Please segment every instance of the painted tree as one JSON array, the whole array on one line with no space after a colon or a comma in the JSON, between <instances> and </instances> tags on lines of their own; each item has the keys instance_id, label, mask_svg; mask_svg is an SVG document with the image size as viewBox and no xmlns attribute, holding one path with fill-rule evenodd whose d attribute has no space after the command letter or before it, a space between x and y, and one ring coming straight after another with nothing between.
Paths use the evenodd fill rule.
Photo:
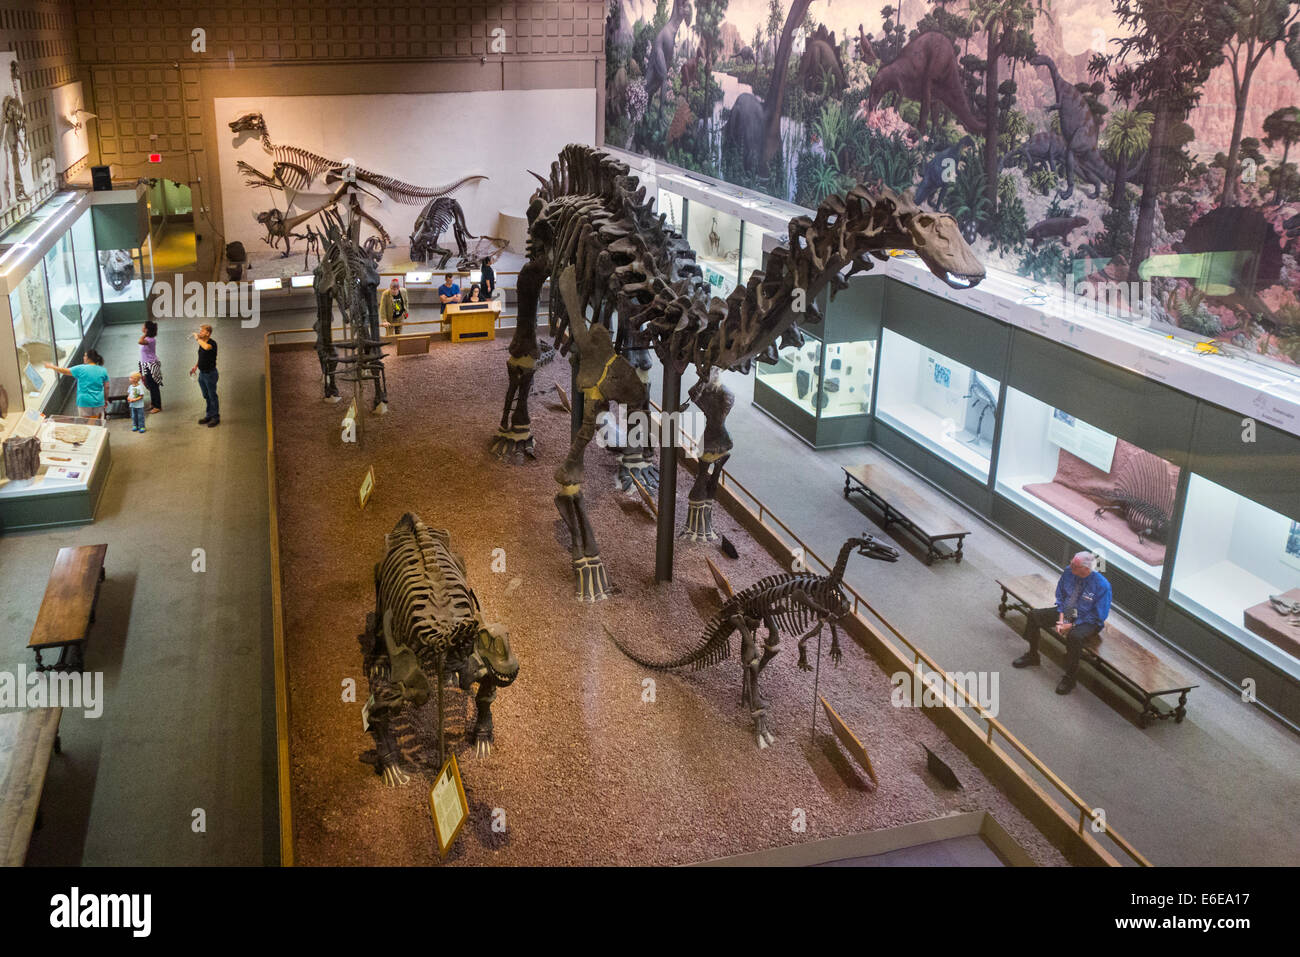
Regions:
<instances>
[{"instance_id":1,"label":"painted tree","mask_svg":"<svg viewBox=\"0 0 1300 957\"><path fill-rule=\"evenodd\" d=\"M1115 0L1116 18L1129 35L1111 41L1117 49L1109 54L1096 54L1089 65L1095 76L1110 73L1110 85L1122 101L1143 101L1152 115L1149 158L1144 172L1128 280L1140 281L1138 270L1151 253L1157 200L1162 187L1162 168L1171 145L1173 131L1199 101L1210 73L1225 60L1224 51L1230 27L1214 5L1200 0Z\"/></svg>"},{"instance_id":2,"label":"painted tree","mask_svg":"<svg viewBox=\"0 0 1300 957\"><path fill-rule=\"evenodd\" d=\"M711 71L716 57L716 53L721 45L721 28L728 4L728 0L694 0L693 6L694 10L693 26L697 32L705 52L706 69L705 76Z\"/></svg>"},{"instance_id":3,"label":"painted tree","mask_svg":"<svg viewBox=\"0 0 1300 957\"><path fill-rule=\"evenodd\" d=\"M1300 3L1295 0L1222 0L1213 4L1232 31L1226 46L1226 58L1232 74L1234 103L1234 122L1227 156L1224 185L1220 198L1221 205L1234 205L1238 202L1240 146L1252 81L1256 70L1266 55L1285 39L1292 25L1300 25Z\"/></svg>"},{"instance_id":4,"label":"painted tree","mask_svg":"<svg viewBox=\"0 0 1300 957\"><path fill-rule=\"evenodd\" d=\"M1300 107L1290 106L1275 111L1264 119L1263 128L1266 135L1264 142L1271 149L1281 142L1283 149L1283 157L1277 169L1277 184L1274 197L1274 204L1280 204L1282 196L1282 185L1285 177L1290 147L1300 141Z\"/></svg>"},{"instance_id":5,"label":"painted tree","mask_svg":"<svg viewBox=\"0 0 1300 957\"><path fill-rule=\"evenodd\" d=\"M968 15L971 26L982 31L986 40L986 59L984 73L984 118L986 141L984 156L985 193L990 219L996 217L1000 168L998 144L1003 103L999 79L999 61L1004 57L1015 55L1032 48L1032 27L1036 14L1050 9L1050 0L971 0ZM1025 37L1030 39L1029 45L1024 44Z\"/></svg>"},{"instance_id":6,"label":"painted tree","mask_svg":"<svg viewBox=\"0 0 1300 957\"><path fill-rule=\"evenodd\" d=\"M780 0L769 0L768 17L766 25L766 33L768 40L769 49L773 54L777 45L777 40L781 33L785 20L785 14L783 5Z\"/></svg>"},{"instance_id":7,"label":"painted tree","mask_svg":"<svg viewBox=\"0 0 1300 957\"><path fill-rule=\"evenodd\" d=\"M1149 149L1151 137L1152 114L1144 111L1117 108L1111 114L1102 134L1102 145L1104 154L1115 170L1111 196L1112 209L1127 205L1127 189L1126 174L1130 165Z\"/></svg>"}]
</instances>

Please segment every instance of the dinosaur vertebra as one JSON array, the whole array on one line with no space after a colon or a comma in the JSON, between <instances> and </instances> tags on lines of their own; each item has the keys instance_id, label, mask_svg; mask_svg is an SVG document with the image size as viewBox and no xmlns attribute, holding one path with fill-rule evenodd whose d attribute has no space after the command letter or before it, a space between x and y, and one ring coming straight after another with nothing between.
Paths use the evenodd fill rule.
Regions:
<instances>
[{"instance_id":1,"label":"dinosaur vertebra","mask_svg":"<svg viewBox=\"0 0 1300 957\"><path fill-rule=\"evenodd\" d=\"M936 102L945 105L967 131L983 135L986 125L975 117L966 96L952 41L941 33L932 31L920 34L906 44L896 59L879 70L872 82L867 109L875 111L884 95L891 92L920 103L918 131L925 135L928 120L935 126L933 113Z\"/></svg>"},{"instance_id":2,"label":"dinosaur vertebra","mask_svg":"<svg viewBox=\"0 0 1300 957\"><path fill-rule=\"evenodd\" d=\"M427 527L413 513L405 513L385 540L385 556L374 568L376 605L374 613L367 616L366 632L360 639L374 703L369 710L370 731L377 745L377 770L390 786L407 783L401 757L392 734L391 722L405 707L423 705L439 677L455 673L464 692L477 682L477 715L472 734L478 756L489 755L493 741L492 705L498 688L512 684L520 669L504 626L484 622L478 600L468 584L463 558L451 551L448 532Z\"/></svg>"},{"instance_id":3,"label":"dinosaur vertebra","mask_svg":"<svg viewBox=\"0 0 1300 957\"><path fill-rule=\"evenodd\" d=\"M848 560L853 551L878 561L897 562L899 552L867 535L846 540L829 575L819 575L809 572L786 573L767 577L730 597L709 621L695 647L676 657L654 661L637 655L606 629L619 649L636 663L656 671L690 667L698 671L730 657L731 634L741 632L742 706L749 706L755 722L756 744L764 749L774 740L767 722L767 702L758 690L760 673L779 650L781 628L789 634L803 633L798 642L800 669L810 670L805 643L829 624L832 637L830 657L837 666L842 656L837 623L852 612L852 604L841 586ZM767 627L767 639L760 654L756 633L759 623Z\"/></svg>"},{"instance_id":4,"label":"dinosaur vertebra","mask_svg":"<svg viewBox=\"0 0 1300 957\"><path fill-rule=\"evenodd\" d=\"M518 318L507 364L510 381L494 451L502 457L535 456L526 402L537 357L536 308L542 283L552 278L552 328L562 353L574 352L578 387L584 391L583 413L564 465L555 473L562 490L555 502L570 530L579 599L606 598L604 570L582 502L583 453L596 431L595 416L613 401L635 410L646 407L645 384L630 360L653 350L666 369L678 375L693 365L702 380L715 368L748 373L756 360L776 363L779 345L802 345L799 322L820 323L816 300L826 287L845 288L848 276L870 270L873 259L886 260L890 249L913 249L932 271L955 289L977 284L985 274L951 217L918 209L907 194L874 196L861 186L824 200L813 219L802 215L790 221L788 245L771 251L765 271L757 270L724 300L711 297L692 249L680 235L667 227L625 165L593 147L572 144L564 149L530 202L527 259L518 278Z\"/></svg>"}]
</instances>

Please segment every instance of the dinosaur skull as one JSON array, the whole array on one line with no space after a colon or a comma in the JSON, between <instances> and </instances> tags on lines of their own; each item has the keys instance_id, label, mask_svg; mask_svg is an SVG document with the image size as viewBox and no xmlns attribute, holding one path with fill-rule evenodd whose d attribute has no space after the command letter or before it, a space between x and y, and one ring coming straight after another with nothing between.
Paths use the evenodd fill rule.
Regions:
<instances>
[{"instance_id":1,"label":"dinosaur skull","mask_svg":"<svg viewBox=\"0 0 1300 957\"><path fill-rule=\"evenodd\" d=\"M897 550L887 545L875 541L871 535L865 535L861 538L856 540L859 555L876 560L890 562L896 562L900 556Z\"/></svg>"},{"instance_id":2,"label":"dinosaur skull","mask_svg":"<svg viewBox=\"0 0 1300 957\"><path fill-rule=\"evenodd\" d=\"M934 213L915 206L910 200L910 195L905 194L897 199L899 221L910 234L914 250L934 275L951 287L960 289L973 287L985 278L985 269L977 259L955 219L947 214Z\"/></svg>"},{"instance_id":3,"label":"dinosaur skull","mask_svg":"<svg viewBox=\"0 0 1300 957\"><path fill-rule=\"evenodd\" d=\"M475 639L474 652L498 686L504 687L510 685L518 675L519 663L511 648L507 630L503 625L490 623L480 627Z\"/></svg>"},{"instance_id":4,"label":"dinosaur skull","mask_svg":"<svg viewBox=\"0 0 1300 957\"><path fill-rule=\"evenodd\" d=\"M263 115L259 112L250 112L242 115L228 124L232 133L251 132L259 135L266 132L266 125Z\"/></svg>"}]
</instances>

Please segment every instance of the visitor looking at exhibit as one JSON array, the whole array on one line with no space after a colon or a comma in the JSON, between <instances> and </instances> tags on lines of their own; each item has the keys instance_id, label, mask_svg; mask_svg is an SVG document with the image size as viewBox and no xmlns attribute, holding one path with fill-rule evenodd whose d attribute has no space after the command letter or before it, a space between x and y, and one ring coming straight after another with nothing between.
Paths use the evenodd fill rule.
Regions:
<instances>
[{"instance_id":1,"label":"visitor looking at exhibit","mask_svg":"<svg viewBox=\"0 0 1300 957\"><path fill-rule=\"evenodd\" d=\"M399 280L395 277L391 281L388 287L381 292L379 306L381 323L384 328L391 328L395 334L400 335L404 320L409 318L406 295L400 286Z\"/></svg>"},{"instance_id":2,"label":"visitor looking at exhibit","mask_svg":"<svg viewBox=\"0 0 1300 957\"><path fill-rule=\"evenodd\" d=\"M138 342L140 346L139 369L144 384L150 395L150 414L162 411L161 404L161 390L162 380L161 365L156 352L157 323L151 320L145 322L142 327L142 334Z\"/></svg>"},{"instance_id":3,"label":"visitor looking at exhibit","mask_svg":"<svg viewBox=\"0 0 1300 957\"><path fill-rule=\"evenodd\" d=\"M215 427L220 424L220 413L217 389L218 379L217 361L218 349L216 341L211 338L212 326L204 323L196 333L191 333L190 338L195 340L198 346L197 362L190 372L192 376L197 375L198 384L206 404L205 416L199 420L197 424Z\"/></svg>"},{"instance_id":4,"label":"visitor looking at exhibit","mask_svg":"<svg viewBox=\"0 0 1300 957\"><path fill-rule=\"evenodd\" d=\"M98 420L103 417L105 402L105 389L109 380L109 375L103 367L103 358L95 349L88 349L84 354L84 362L69 368L60 367L50 362L45 362L45 367L61 375L71 376L77 383L77 393L76 400L79 417Z\"/></svg>"}]
</instances>

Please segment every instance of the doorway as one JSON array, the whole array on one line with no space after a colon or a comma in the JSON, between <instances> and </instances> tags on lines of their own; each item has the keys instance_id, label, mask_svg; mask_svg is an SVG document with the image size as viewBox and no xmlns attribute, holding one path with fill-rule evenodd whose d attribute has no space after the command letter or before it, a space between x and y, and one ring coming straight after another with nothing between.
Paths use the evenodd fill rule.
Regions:
<instances>
[{"instance_id":1,"label":"doorway","mask_svg":"<svg viewBox=\"0 0 1300 957\"><path fill-rule=\"evenodd\" d=\"M162 178L150 179L148 198L150 217L150 244L153 260L153 272L155 276L186 272L197 268L196 238L191 190L188 185Z\"/></svg>"}]
</instances>

